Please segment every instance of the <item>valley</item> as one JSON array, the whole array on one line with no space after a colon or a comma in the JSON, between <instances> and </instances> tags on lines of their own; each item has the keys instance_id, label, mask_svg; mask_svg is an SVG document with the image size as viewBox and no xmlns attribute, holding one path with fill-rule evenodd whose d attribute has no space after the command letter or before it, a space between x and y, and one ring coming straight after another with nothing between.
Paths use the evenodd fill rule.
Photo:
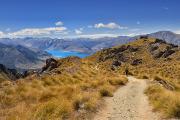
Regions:
<instances>
[{"instance_id":1,"label":"valley","mask_svg":"<svg viewBox=\"0 0 180 120\"><path fill-rule=\"evenodd\" d=\"M104 49L84 58L74 57L73 56L59 59L50 58L46 60L46 64L39 72L35 72L30 74L24 78L21 78L15 81L7 80L1 81L0 86L0 119L4 120L9 119L17 118L21 120L27 119L31 120L40 119L46 120L53 119L92 119L95 114L95 119L106 119L106 118L115 120L120 117L123 119L142 119L147 119L151 120L153 116L155 120L157 115L154 115L154 111L161 115L159 119L169 119L174 118L179 119L180 91L179 77L180 69L180 50L178 45L171 44L159 39L146 36L140 36L140 38L126 44ZM117 108L121 114L116 114ZM137 113L139 117L135 116L133 112ZM134 78L126 76L134 76ZM104 97L108 99L104 101ZM146 84L145 79L146 79L148 84ZM105 107L109 109L102 109Z\"/></svg>"}]
</instances>

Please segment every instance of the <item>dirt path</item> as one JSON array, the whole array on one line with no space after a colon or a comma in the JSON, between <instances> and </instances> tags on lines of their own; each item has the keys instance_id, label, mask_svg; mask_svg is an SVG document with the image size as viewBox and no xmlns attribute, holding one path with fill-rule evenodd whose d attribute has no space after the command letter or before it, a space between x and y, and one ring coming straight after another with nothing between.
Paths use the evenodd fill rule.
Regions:
<instances>
[{"instance_id":1,"label":"dirt path","mask_svg":"<svg viewBox=\"0 0 180 120\"><path fill-rule=\"evenodd\" d=\"M152 112L152 108L149 105L147 96L144 93L144 91L147 86L146 81L144 80L139 80L135 78L131 77L128 77L129 81L129 83L125 86L119 89L115 92L114 97L108 98L105 99L105 103L106 107L99 111L95 117L94 120L159 120L159 118L156 114Z\"/></svg>"}]
</instances>

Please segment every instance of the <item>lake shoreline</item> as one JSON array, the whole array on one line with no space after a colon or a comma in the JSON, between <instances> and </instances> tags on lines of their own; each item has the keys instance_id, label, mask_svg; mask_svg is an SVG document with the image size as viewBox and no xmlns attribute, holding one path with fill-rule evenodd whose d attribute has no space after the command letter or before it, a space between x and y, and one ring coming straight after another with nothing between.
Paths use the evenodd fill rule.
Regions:
<instances>
[{"instance_id":1,"label":"lake shoreline","mask_svg":"<svg viewBox=\"0 0 180 120\"><path fill-rule=\"evenodd\" d=\"M60 58L64 58L70 56L77 56L81 58L84 58L90 55L91 54L74 51L70 51L58 50L46 50L46 52L47 52L53 56L53 57Z\"/></svg>"}]
</instances>

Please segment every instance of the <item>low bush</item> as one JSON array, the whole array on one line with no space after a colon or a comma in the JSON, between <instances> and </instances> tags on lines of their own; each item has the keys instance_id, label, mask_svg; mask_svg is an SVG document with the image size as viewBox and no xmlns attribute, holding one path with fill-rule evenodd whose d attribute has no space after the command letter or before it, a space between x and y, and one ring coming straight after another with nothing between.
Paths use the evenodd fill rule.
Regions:
<instances>
[{"instance_id":1,"label":"low bush","mask_svg":"<svg viewBox=\"0 0 180 120\"><path fill-rule=\"evenodd\" d=\"M99 91L101 96L104 97L112 97L113 95L111 90L107 87L102 87Z\"/></svg>"}]
</instances>

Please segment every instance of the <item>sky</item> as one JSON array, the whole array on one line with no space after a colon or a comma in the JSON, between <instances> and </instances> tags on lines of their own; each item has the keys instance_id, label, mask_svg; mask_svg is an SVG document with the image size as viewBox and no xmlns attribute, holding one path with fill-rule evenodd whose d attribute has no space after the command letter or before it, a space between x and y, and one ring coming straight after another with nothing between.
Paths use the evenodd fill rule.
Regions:
<instances>
[{"instance_id":1,"label":"sky","mask_svg":"<svg viewBox=\"0 0 180 120\"><path fill-rule=\"evenodd\" d=\"M123 35L133 36L133 35L150 33L154 32L159 31L169 30L180 34L180 0L0 0L0 37L52 37L56 38L89 37L101 37L108 36L113 37Z\"/></svg>"}]
</instances>

